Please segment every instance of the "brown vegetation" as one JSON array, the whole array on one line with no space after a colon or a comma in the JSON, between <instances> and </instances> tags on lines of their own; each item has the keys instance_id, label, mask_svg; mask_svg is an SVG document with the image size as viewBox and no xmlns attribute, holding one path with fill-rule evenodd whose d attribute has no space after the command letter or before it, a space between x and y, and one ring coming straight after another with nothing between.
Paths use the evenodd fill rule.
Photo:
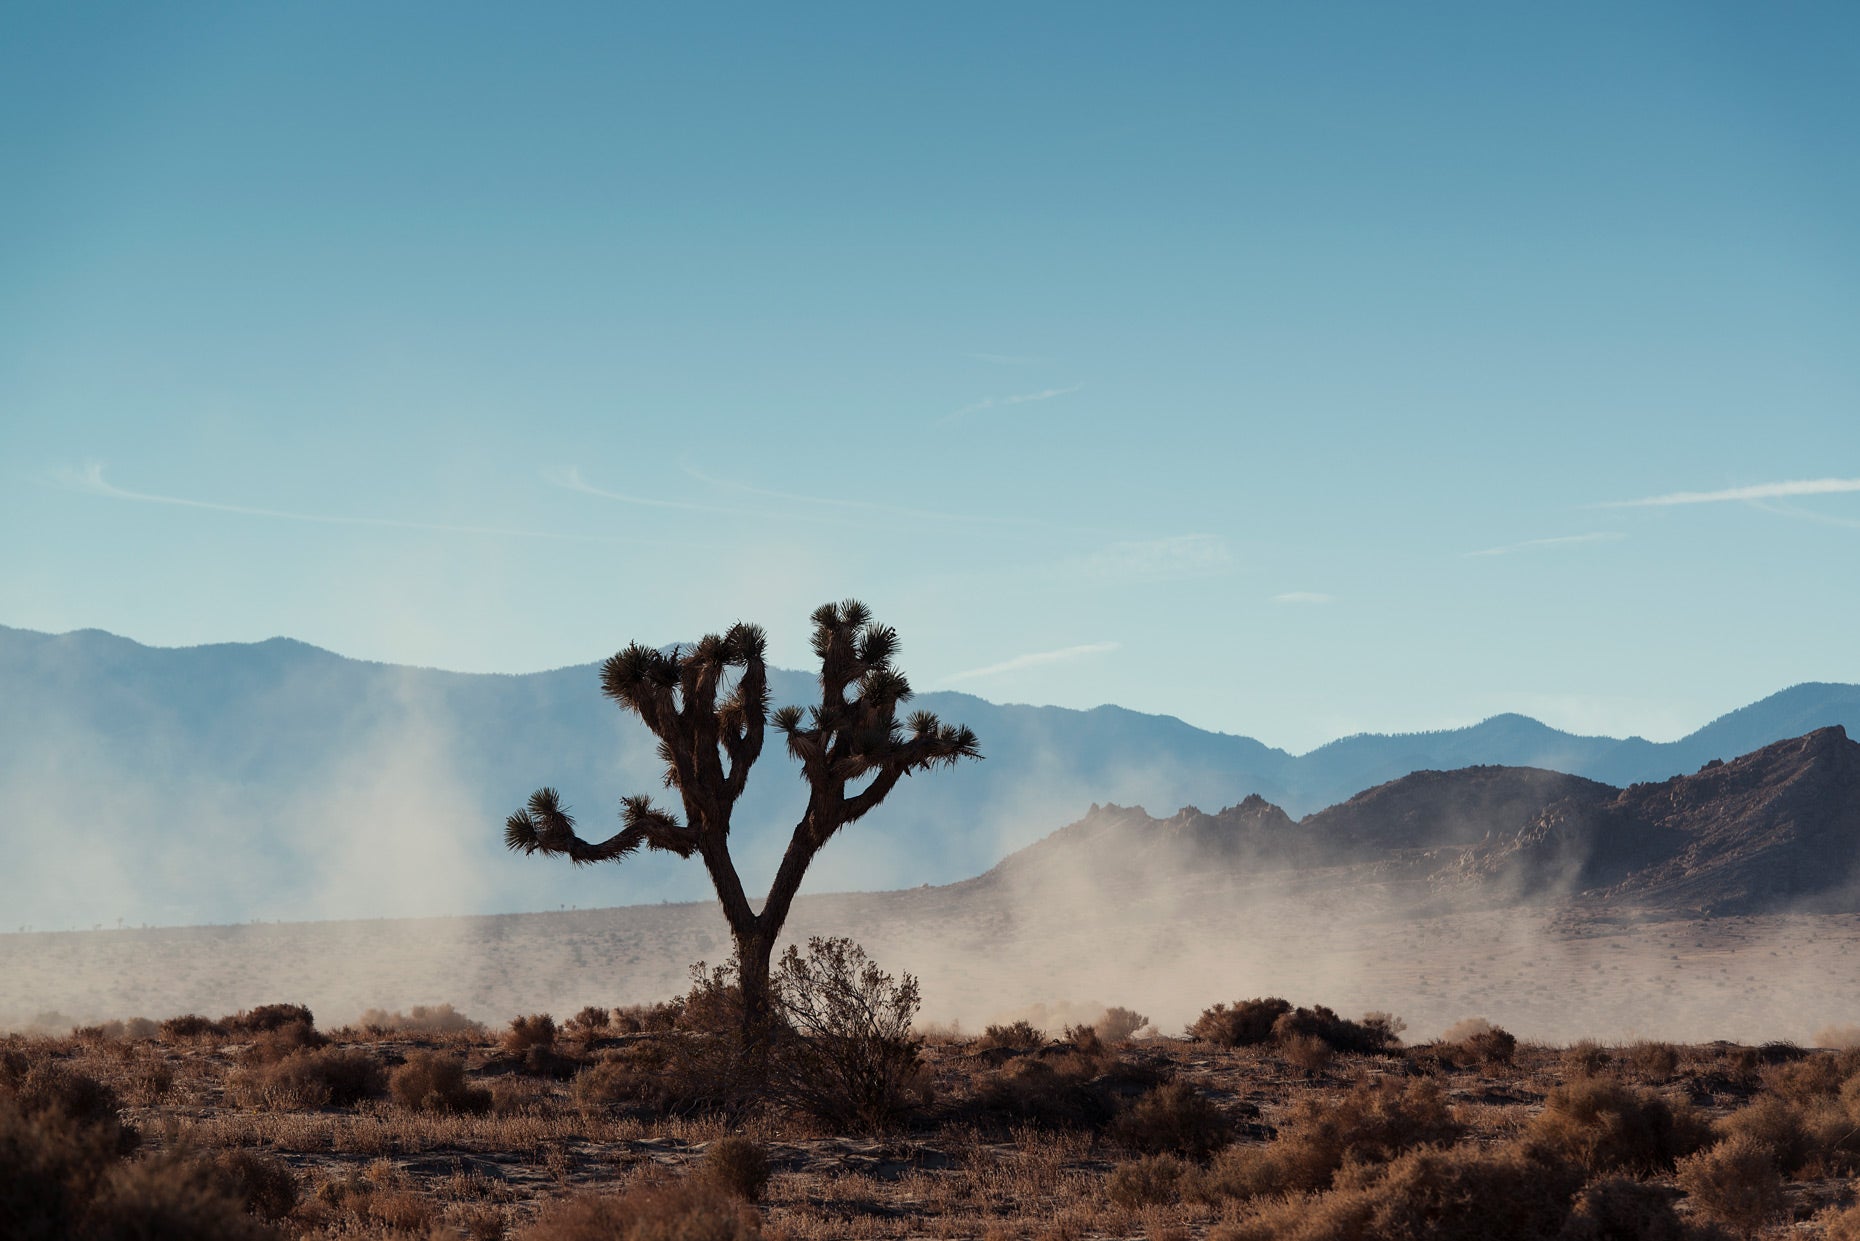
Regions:
<instances>
[{"instance_id":1,"label":"brown vegetation","mask_svg":"<svg viewBox=\"0 0 1860 1241\"><path fill-rule=\"evenodd\" d=\"M394 1029L385 1021L324 1033L282 1005L146 1031L0 1040L0 1236L104 1241L154 1236L386 1240L499 1239L945 1237L1370 1241L1404 1237L1691 1241L1734 1234L1859 1241L1860 1056L1829 1050L1649 1044L1568 1050L1517 1043L1507 1064L1462 1052L1483 1028L1397 1056L1334 1048L1307 1024L1329 1010L1284 1004L1255 1043L1105 1037L1093 1022L1056 1039L1010 1022L980 1037L920 1040L902 1023L911 998L847 948L799 974L813 994L890 1004L891 1025L816 1021L792 1039L829 1044L783 1071L823 1075L814 1088L856 1098L836 1037L897 1040L876 1063L909 1065L909 1093L880 1126L784 1086L768 1093L717 1082L739 1058L728 1035L684 1015L730 1018L731 994L712 970L685 1000L624 1014L601 1008L560 1023L533 1013L509 1029ZM1323 1043L1329 1063L1315 1076L1291 1062L1294 1038ZM524 1071L537 1047L578 1065L568 1080ZM342 1081L373 1079L373 1088L344 1094ZM1231 1023L1246 1003L1209 1010Z\"/></svg>"}]
</instances>

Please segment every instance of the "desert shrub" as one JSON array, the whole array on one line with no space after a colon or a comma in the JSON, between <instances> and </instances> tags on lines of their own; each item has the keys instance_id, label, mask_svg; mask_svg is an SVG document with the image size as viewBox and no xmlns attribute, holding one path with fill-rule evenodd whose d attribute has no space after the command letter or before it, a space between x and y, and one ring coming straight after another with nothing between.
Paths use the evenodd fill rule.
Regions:
<instances>
[{"instance_id":1,"label":"desert shrub","mask_svg":"<svg viewBox=\"0 0 1860 1241\"><path fill-rule=\"evenodd\" d=\"M1106 1183L1108 1197L1113 1204L1128 1210L1137 1210L1145 1207L1170 1204L1178 1200L1186 1166L1181 1160L1171 1155L1160 1154L1117 1165L1112 1171Z\"/></svg>"},{"instance_id":2,"label":"desert shrub","mask_svg":"<svg viewBox=\"0 0 1860 1241\"><path fill-rule=\"evenodd\" d=\"M95 1078L51 1061L35 1062L23 1055L0 1056L0 1101L9 1101L28 1117L63 1116L96 1136L118 1154L128 1154L139 1145L139 1131L121 1120L121 1100L113 1088Z\"/></svg>"},{"instance_id":3,"label":"desert shrub","mask_svg":"<svg viewBox=\"0 0 1860 1241\"><path fill-rule=\"evenodd\" d=\"M692 986L677 1007L677 1028L701 1033L737 1036L743 1028L744 1012L742 995L736 963L709 967L701 960L690 968Z\"/></svg>"},{"instance_id":4,"label":"desert shrub","mask_svg":"<svg viewBox=\"0 0 1860 1241\"><path fill-rule=\"evenodd\" d=\"M1704 1122L1689 1105L1672 1102L1651 1090L1627 1086L1612 1078L1582 1078L1550 1091L1542 1111L1532 1122L1526 1134L1536 1146L1595 1174L1620 1170L1651 1173L1671 1170L1676 1159L1697 1150L1710 1136Z\"/></svg>"},{"instance_id":5,"label":"desert shrub","mask_svg":"<svg viewBox=\"0 0 1860 1241\"><path fill-rule=\"evenodd\" d=\"M119 1152L113 1135L82 1125L61 1112L29 1114L12 1098L0 1095L0 1228L13 1241L62 1241L75 1235L84 1209Z\"/></svg>"},{"instance_id":6,"label":"desert shrub","mask_svg":"<svg viewBox=\"0 0 1860 1241\"><path fill-rule=\"evenodd\" d=\"M1774 1150L1747 1136L1739 1135L1678 1161L1675 1178L1699 1213L1748 1235L1754 1232L1782 1207L1782 1187Z\"/></svg>"},{"instance_id":7,"label":"desert shrub","mask_svg":"<svg viewBox=\"0 0 1860 1241\"><path fill-rule=\"evenodd\" d=\"M1022 1057L981 1079L974 1101L980 1111L995 1118L1057 1128L1097 1128L1109 1122L1116 1113L1116 1104L1105 1083L1097 1081L1097 1062L1075 1054L1049 1059Z\"/></svg>"},{"instance_id":8,"label":"desert shrub","mask_svg":"<svg viewBox=\"0 0 1860 1241\"><path fill-rule=\"evenodd\" d=\"M1226 1116L1204 1094L1183 1082L1168 1082L1156 1087L1118 1114L1108 1128L1110 1138L1135 1152L1154 1154L1170 1153L1202 1158L1232 1141L1233 1126Z\"/></svg>"},{"instance_id":9,"label":"desert shrub","mask_svg":"<svg viewBox=\"0 0 1860 1241\"><path fill-rule=\"evenodd\" d=\"M201 1241L275 1241L278 1235L271 1227L246 1212L244 1204L224 1189L212 1166L167 1153L154 1158L119 1165L104 1179L97 1197L88 1204L73 1241L147 1241L164 1238L186 1238Z\"/></svg>"},{"instance_id":10,"label":"desert shrub","mask_svg":"<svg viewBox=\"0 0 1860 1241\"><path fill-rule=\"evenodd\" d=\"M1481 1065L1489 1068L1513 1063L1517 1046L1517 1038L1501 1027L1494 1026L1487 1030L1476 1033L1461 1041L1459 1045Z\"/></svg>"},{"instance_id":11,"label":"desert shrub","mask_svg":"<svg viewBox=\"0 0 1860 1241\"><path fill-rule=\"evenodd\" d=\"M706 1183L729 1195L746 1202L755 1203L761 1200L771 1173L771 1167L767 1152L761 1143L742 1135L727 1135L712 1142L705 1151L701 1176Z\"/></svg>"},{"instance_id":12,"label":"desert shrub","mask_svg":"<svg viewBox=\"0 0 1860 1241\"><path fill-rule=\"evenodd\" d=\"M1276 1139L1262 1146L1232 1147L1217 1156L1200 1187L1200 1195L1211 1199L1240 1198L1325 1189L1345 1163L1368 1165L1386 1162L1409 1150L1428 1145L1447 1146L1457 1142L1466 1130L1452 1113L1439 1086L1425 1079L1405 1082L1388 1077L1356 1084L1341 1099L1297 1098Z\"/></svg>"},{"instance_id":13,"label":"desert shrub","mask_svg":"<svg viewBox=\"0 0 1860 1241\"><path fill-rule=\"evenodd\" d=\"M1820 1231L1817 1235L1824 1241L1860 1241L1860 1203L1843 1209L1830 1208L1816 1217L1814 1222Z\"/></svg>"},{"instance_id":14,"label":"desert shrub","mask_svg":"<svg viewBox=\"0 0 1860 1241\"><path fill-rule=\"evenodd\" d=\"M230 1148L217 1151L212 1158L212 1164L223 1187L238 1199L248 1211L265 1219L278 1220L288 1216L297 1204L299 1193L297 1181L289 1166L275 1157L245 1148Z\"/></svg>"},{"instance_id":15,"label":"desert shrub","mask_svg":"<svg viewBox=\"0 0 1860 1241\"><path fill-rule=\"evenodd\" d=\"M222 1018L218 1024L227 1034L244 1035L257 1034L275 1031L287 1026L296 1025L314 1029L314 1016L306 1006L294 1004L269 1004L241 1011L232 1016Z\"/></svg>"},{"instance_id":16,"label":"desert shrub","mask_svg":"<svg viewBox=\"0 0 1860 1241\"><path fill-rule=\"evenodd\" d=\"M170 1042L225 1037L227 1032L222 1024L197 1014L187 1014L160 1021L158 1033L161 1040Z\"/></svg>"},{"instance_id":17,"label":"desert shrub","mask_svg":"<svg viewBox=\"0 0 1860 1241\"><path fill-rule=\"evenodd\" d=\"M1336 1054L1332 1045L1319 1036L1305 1034L1297 1034L1283 1039L1279 1046L1280 1053L1288 1063L1309 1075L1319 1074L1329 1067Z\"/></svg>"},{"instance_id":18,"label":"desert shrub","mask_svg":"<svg viewBox=\"0 0 1860 1241\"><path fill-rule=\"evenodd\" d=\"M1758 1097L1744 1107L1721 1118L1713 1124L1713 1129L1726 1139L1745 1138L1768 1149L1782 1173L1793 1172L1804 1166L1814 1152L1814 1145L1806 1128L1803 1110L1796 1104L1772 1094Z\"/></svg>"},{"instance_id":19,"label":"desert shrub","mask_svg":"<svg viewBox=\"0 0 1860 1241\"><path fill-rule=\"evenodd\" d=\"M407 1013L371 1008L364 1011L355 1023L359 1027L375 1034L451 1034L482 1030L482 1025L459 1012L449 1002L431 1006L415 1005Z\"/></svg>"},{"instance_id":20,"label":"desert shrub","mask_svg":"<svg viewBox=\"0 0 1860 1241\"><path fill-rule=\"evenodd\" d=\"M1855 1070L1844 1062L1845 1057L1834 1055L1813 1055L1794 1062L1763 1067L1759 1072L1759 1078L1765 1090L1774 1095L1799 1103L1808 1104L1821 1098L1838 1096L1846 1078Z\"/></svg>"},{"instance_id":21,"label":"desert shrub","mask_svg":"<svg viewBox=\"0 0 1860 1241\"><path fill-rule=\"evenodd\" d=\"M1622 1177L1606 1177L1587 1185L1574 1199L1573 1208L1559 1235L1559 1241L1687 1241L1693 1235L1674 1210L1672 1192L1650 1184Z\"/></svg>"},{"instance_id":22,"label":"desert shrub","mask_svg":"<svg viewBox=\"0 0 1860 1241\"><path fill-rule=\"evenodd\" d=\"M553 1017L546 1013L514 1017L502 1038L501 1046L505 1052L520 1056L535 1048L554 1049L558 1031Z\"/></svg>"},{"instance_id":23,"label":"desert shrub","mask_svg":"<svg viewBox=\"0 0 1860 1241\"><path fill-rule=\"evenodd\" d=\"M327 1045L328 1039L305 1022L292 1022L267 1029L257 1035L253 1042L241 1055L242 1062L249 1064L261 1064L277 1062L297 1052L316 1049Z\"/></svg>"},{"instance_id":24,"label":"desert shrub","mask_svg":"<svg viewBox=\"0 0 1860 1241\"><path fill-rule=\"evenodd\" d=\"M611 1011L610 1026L614 1033L625 1034L671 1031L679 1026L684 1004L683 998L679 997L672 1000L648 1005L644 1004L619 1007Z\"/></svg>"},{"instance_id":25,"label":"desert shrub","mask_svg":"<svg viewBox=\"0 0 1860 1241\"><path fill-rule=\"evenodd\" d=\"M727 1196L716 1194L697 1179L667 1184L639 1186L621 1194L581 1194L546 1209L536 1222L519 1234L519 1241L756 1241L761 1236L759 1220L752 1208Z\"/></svg>"},{"instance_id":26,"label":"desert shrub","mask_svg":"<svg viewBox=\"0 0 1860 1241\"><path fill-rule=\"evenodd\" d=\"M570 1094L577 1107L587 1114L597 1114L615 1109L639 1106L653 1099L657 1075L664 1062L663 1051L650 1060L640 1053L654 1049L629 1048L621 1054L603 1059L584 1069L573 1079Z\"/></svg>"},{"instance_id":27,"label":"desert shrub","mask_svg":"<svg viewBox=\"0 0 1860 1241\"><path fill-rule=\"evenodd\" d=\"M1383 1165L1355 1165L1338 1176L1334 1191L1315 1196L1283 1198L1265 1203L1248 1216L1211 1232L1212 1241L1473 1241L1505 1238L1509 1241L1548 1241L1557 1237L1569 1215L1571 1198L1581 1178L1567 1167L1541 1163L1515 1148L1489 1152L1421 1147Z\"/></svg>"},{"instance_id":28,"label":"desert shrub","mask_svg":"<svg viewBox=\"0 0 1860 1241\"><path fill-rule=\"evenodd\" d=\"M1007 1024L990 1024L974 1042L974 1050L981 1051L1032 1052L1044 1047L1047 1041L1045 1035L1024 1018Z\"/></svg>"},{"instance_id":29,"label":"desert shrub","mask_svg":"<svg viewBox=\"0 0 1860 1241\"><path fill-rule=\"evenodd\" d=\"M285 1110L299 1108L348 1107L381 1094L386 1081L382 1066L368 1052L352 1049L330 1048L295 1052L273 1063L256 1065L240 1071L229 1080L229 1087L244 1105L270 1110Z\"/></svg>"},{"instance_id":30,"label":"desert shrub","mask_svg":"<svg viewBox=\"0 0 1860 1241\"><path fill-rule=\"evenodd\" d=\"M1606 1072L1613 1060L1594 1038L1582 1038L1562 1050L1562 1072L1573 1077L1595 1077Z\"/></svg>"},{"instance_id":31,"label":"desert shrub","mask_svg":"<svg viewBox=\"0 0 1860 1241\"><path fill-rule=\"evenodd\" d=\"M772 1065L774 1083L783 1097L826 1123L885 1127L925 1100L927 1086L920 1059L920 1044L910 1029L920 1003L917 980L909 974L893 979L848 938L810 938L805 954L790 944L771 974L774 1005L787 1030L778 1039Z\"/></svg>"},{"instance_id":32,"label":"desert shrub","mask_svg":"<svg viewBox=\"0 0 1860 1241\"><path fill-rule=\"evenodd\" d=\"M1129 1041L1137 1031L1149 1023L1148 1017L1132 1009L1111 1005L1093 1025L1093 1031L1103 1043L1116 1044Z\"/></svg>"},{"instance_id":33,"label":"desert shrub","mask_svg":"<svg viewBox=\"0 0 1860 1241\"><path fill-rule=\"evenodd\" d=\"M1236 1001L1231 1007L1223 1003L1217 1003L1204 1011L1186 1030L1189 1038L1229 1047L1260 1045L1272 1039L1275 1024L1280 1017L1291 1012L1293 1006L1283 998L1270 997Z\"/></svg>"},{"instance_id":34,"label":"desert shrub","mask_svg":"<svg viewBox=\"0 0 1860 1241\"><path fill-rule=\"evenodd\" d=\"M596 1006L585 1006L564 1024L562 1035L586 1046L614 1032L611 1010Z\"/></svg>"},{"instance_id":35,"label":"desert shrub","mask_svg":"<svg viewBox=\"0 0 1860 1241\"><path fill-rule=\"evenodd\" d=\"M436 1051L414 1051L404 1064L395 1069L389 1080L390 1094L397 1105L416 1111L482 1114L488 1111L492 1102L491 1091L471 1085L466 1078L463 1061L456 1056Z\"/></svg>"},{"instance_id":36,"label":"desert shrub","mask_svg":"<svg viewBox=\"0 0 1860 1241\"><path fill-rule=\"evenodd\" d=\"M1672 1044L1663 1042L1639 1041L1628 1047L1622 1057L1624 1065L1633 1077L1654 1084L1664 1083L1673 1077L1679 1067L1679 1052Z\"/></svg>"},{"instance_id":37,"label":"desert shrub","mask_svg":"<svg viewBox=\"0 0 1860 1241\"><path fill-rule=\"evenodd\" d=\"M1275 1017L1271 1029L1272 1039L1284 1048L1291 1040L1300 1038L1320 1040L1335 1051L1351 1053L1378 1053L1388 1050L1394 1041L1393 1031L1384 1025L1370 1026L1343 1018L1326 1006L1317 1005L1309 1008L1299 1007Z\"/></svg>"}]
</instances>

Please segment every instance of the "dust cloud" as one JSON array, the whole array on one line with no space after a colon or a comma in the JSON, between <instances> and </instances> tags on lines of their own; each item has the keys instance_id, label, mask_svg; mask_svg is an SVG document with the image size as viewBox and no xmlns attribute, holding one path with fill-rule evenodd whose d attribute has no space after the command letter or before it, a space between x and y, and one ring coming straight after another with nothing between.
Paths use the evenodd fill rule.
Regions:
<instances>
[{"instance_id":1,"label":"dust cloud","mask_svg":"<svg viewBox=\"0 0 1860 1241\"><path fill-rule=\"evenodd\" d=\"M806 895L796 904L785 938L847 934L890 971L915 973L923 985L923 1022L974 1029L1023 1017L1056 1031L1117 1004L1146 1014L1157 1031L1176 1034L1208 1004L1268 994L1350 1015L1384 1010L1405 1020L1409 1041L1424 1041L1466 1017L1482 1017L1532 1040L1812 1041L1820 1031L1860 1020L1860 914L1792 913L1718 919L1636 919L1586 911L1554 894L1420 895L1355 868L1288 867L1247 854L1199 871L1106 864L1101 857L1052 850L1036 864L1008 865L966 883L885 892ZM447 1003L492 1024L522 1013L656 1001L684 991L692 961L726 961L731 949L720 910L700 902L493 916L376 919L0 935L0 1022L54 1024L197 1011L211 1016L270 1001L308 1003L326 1025L351 1021L365 1009ZM354 832L308 874L331 908L384 899L443 854L443 842L416 831L386 850L373 839L381 807L415 819L421 805L396 804L391 793L432 777L431 751L413 745L354 775L332 808L353 816ZM470 880L433 870L444 886Z\"/></svg>"}]
</instances>

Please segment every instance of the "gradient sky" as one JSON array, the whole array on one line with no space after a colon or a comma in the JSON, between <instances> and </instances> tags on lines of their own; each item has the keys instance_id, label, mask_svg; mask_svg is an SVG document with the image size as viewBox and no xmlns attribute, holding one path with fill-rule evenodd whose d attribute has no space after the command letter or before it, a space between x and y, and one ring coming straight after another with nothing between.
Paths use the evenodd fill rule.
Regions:
<instances>
[{"instance_id":1,"label":"gradient sky","mask_svg":"<svg viewBox=\"0 0 1860 1241\"><path fill-rule=\"evenodd\" d=\"M1662 4L833 6L9 5L0 30L0 623L49 631L96 626L161 646L291 635L352 656L467 670L530 671L759 619L781 664L806 667L807 611L854 594L899 628L914 683L1008 701L1128 705L1301 750L1350 731L1437 728L1516 709L1575 730L1669 738L1789 683L1860 676L1860 6Z\"/></svg>"}]
</instances>

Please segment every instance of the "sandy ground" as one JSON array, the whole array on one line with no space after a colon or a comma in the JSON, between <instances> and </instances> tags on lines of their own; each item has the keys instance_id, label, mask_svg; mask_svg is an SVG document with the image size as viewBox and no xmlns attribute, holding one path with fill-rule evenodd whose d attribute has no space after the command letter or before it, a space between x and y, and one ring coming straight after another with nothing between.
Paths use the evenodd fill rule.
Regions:
<instances>
[{"instance_id":1,"label":"sandy ground","mask_svg":"<svg viewBox=\"0 0 1860 1241\"><path fill-rule=\"evenodd\" d=\"M1705 920L1604 917L1551 908L1495 908L1420 916L1358 886L1289 891L1269 876L1249 884L1225 881L1121 891L1110 885L1009 893L981 882L887 893L813 896L796 904L788 935L851 935L888 969L915 972L923 984L924 1019L970 1028L1021 1015L1055 1026L1092 1017L1108 1003L1137 1008L1171 1033L1213 1002L1271 993L1353 1015L1380 1009L1405 1019L1410 1041L1430 1037L1462 1017L1483 1016L1524 1037L1547 1041L1659 1039L1810 1042L1825 1027L1860 1023L1860 915L1776 915ZM268 1001L308 1003L325 1026L352 1020L366 1010L448 1002L478 1019L501 1024L514 1014L659 1000L684 990L691 962L726 960L730 950L720 911L705 903L466 918L305 923L0 935L0 1022L19 1027L46 1013L51 1024L195 1012L215 1016Z\"/></svg>"}]
</instances>

